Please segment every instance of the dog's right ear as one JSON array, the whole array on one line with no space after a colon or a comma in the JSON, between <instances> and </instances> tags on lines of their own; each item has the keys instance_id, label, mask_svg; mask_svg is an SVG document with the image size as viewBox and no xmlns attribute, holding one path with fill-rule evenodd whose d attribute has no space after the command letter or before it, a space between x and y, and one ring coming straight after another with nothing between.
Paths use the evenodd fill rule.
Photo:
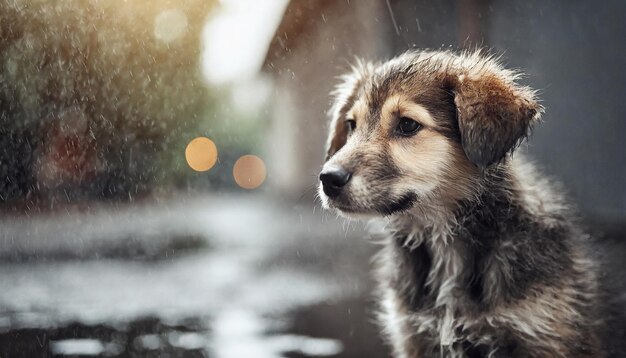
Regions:
<instances>
[{"instance_id":1,"label":"dog's right ear","mask_svg":"<svg viewBox=\"0 0 626 358\"><path fill-rule=\"evenodd\" d=\"M537 103L534 91L515 82L518 76L515 72L504 69L496 60L477 51L473 53L457 57L454 62L450 62L448 69L448 85L454 95L454 99L457 110L458 122L463 148L470 161L483 170L492 164L500 161L506 154L510 152L525 138L534 122L538 121L543 108Z\"/></svg>"},{"instance_id":2,"label":"dog's right ear","mask_svg":"<svg viewBox=\"0 0 626 358\"><path fill-rule=\"evenodd\" d=\"M372 63L357 60L356 65L352 66L350 73L338 77L340 81L331 94L333 98L333 103L331 108L328 113L330 118L329 133L326 146L326 161L344 146L347 140L349 129L345 120L346 115L353 105L359 93L362 89L364 81L371 73L374 67Z\"/></svg>"}]
</instances>

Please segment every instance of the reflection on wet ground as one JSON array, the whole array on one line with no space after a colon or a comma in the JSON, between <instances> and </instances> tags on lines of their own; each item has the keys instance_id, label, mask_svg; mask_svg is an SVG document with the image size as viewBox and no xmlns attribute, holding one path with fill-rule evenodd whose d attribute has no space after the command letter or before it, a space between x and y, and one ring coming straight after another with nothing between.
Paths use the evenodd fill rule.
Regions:
<instances>
[{"instance_id":1,"label":"reflection on wet ground","mask_svg":"<svg viewBox=\"0 0 626 358\"><path fill-rule=\"evenodd\" d=\"M369 306L356 299L341 302L320 304L302 308L285 315L292 322L283 329L273 331L263 327L256 338L259 342L234 341L230 347L216 347L212 341L213 335L209 327L210 319L204 322L193 320L176 325L167 324L155 318L146 318L124 324L110 325L101 324L89 326L77 322L53 328L27 328L10 330L0 333L0 357L90 356L97 357L209 357L218 356L237 357L380 357L385 355L381 342L371 321L371 312ZM259 350L259 346L273 346L273 351Z\"/></svg>"},{"instance_id":2,"label":"reflection on wet ground","mask_svg":"<svg viewBox=\"0 0 626 358\"><path fill-rule=\"evenodd\" d=\"M4 357L78 356L130 356L153 357L159 356L202 357L206 356L204 349L208 335L203 331L207 329L197 325L168 326L156 319L144 319L117 327L102 325L87 326L79 323L74 323L60 327L44 329L40 328L20 329L7 332L0 335L0 354Z\"/></svg>"},{"instance_id":3,"label":"reflection on wet ground","mask_svg":"<svg viewBox=\"0 0 626 358\"><path fill-rule=\"evenodd\" d=\"M0 225L0 245L0 357L76 356L137 357L377 357L387 355L373 323L374 308L370 298L370 258L376 247L367 241L365 232L329 217L307 206L294 206L253 197L208 197L159 204L117 208L93 208L87 212L71 211L58 215L6 218Z\"/></svg>"}]
</instances>

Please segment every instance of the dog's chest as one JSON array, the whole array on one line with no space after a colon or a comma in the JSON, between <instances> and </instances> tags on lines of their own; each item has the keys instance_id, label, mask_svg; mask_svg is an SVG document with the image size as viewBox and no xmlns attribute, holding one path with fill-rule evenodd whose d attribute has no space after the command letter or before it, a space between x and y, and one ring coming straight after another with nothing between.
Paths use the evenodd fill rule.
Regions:
<instances>
[{"instance_id":1,"label":"dog's chest","mask_svg":"<svg viewBox=\"0 0 626 358\"><path fill-rule=\"evenodd\" d=\"M440 240L425 240L419 245L408 248L404 246L395 248L402 252L401 259L397 261L395 276L396 280L396 292L404 309L400 309L399 312L406 312L407 317L403 317L408 323L409 335L419 337L423 340L427 340L431 349L429 354L437 354L443 357L451 357L462 356L462 343L475 338L466 336L467 329L476 326L479 322L465 313L467 295L464 291L467 269L467 248L455 241L438 238Z\"/></svg>"},{"instance_id":2,"label":"dog's chest","mask_svg":"<svg viewBox=\"0 0 626 358\"><path fill-rule=\"evenodd\" d=\"M425 244L431 255L431 264L422 289L432 292L424 296L424 306L416 311L416 322L420 328L436 332L441 346L449 346L455 341L456 329L461 324L459 314L459 291L461 275L464 266L461 254L458 249L442 240L437 241L433 240Z\"/></svg>"}]
</instances>

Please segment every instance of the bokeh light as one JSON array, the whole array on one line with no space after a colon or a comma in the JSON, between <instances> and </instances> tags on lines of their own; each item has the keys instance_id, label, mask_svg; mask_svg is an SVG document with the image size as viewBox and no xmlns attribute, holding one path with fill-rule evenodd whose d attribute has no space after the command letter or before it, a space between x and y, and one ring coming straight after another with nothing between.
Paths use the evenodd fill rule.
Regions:
<instances>
[{"instance_id":1,"label":"bokeh light","mask_svg":"<svg viewBox=\"0 0 626 358\"><path fill-rule=\"evenodd\" d=\"M183 11L179 9L164 10L155 18L154 27L154 34L156 38L166 43L171 42L181 37L187 31L188 23L187 17Z\"/></svg>"},{"instance_id":2,"label":"bokeh light","mask_svg":"<svg viewBox=\"0 0 626 358\"><path fill-rule=\"evenodd\" d=\"M244 155L237 160L233 169L233 175L236 183L241 187L245 189L254 189L260 186L264 181L266 177L266 169L264 161L255 155Z\"/></svg>"},{"instance_id":3,"label":"bokeh light","mask_svg":"<svg viewBox=\"0 0 626 358\"><path fill-rule=\"evenodd\" d=\"M218 155L217 148L213 141L205 137L198 137L189 142L186 148L185 153L186 160L188 164L193 170L201 172L207 171L215 165Z\"/></svg>"},{"instance_id":4,"label":"bokeh light","mask_svg":"<svg viewBox=\"0 0 626 358\"><path fill-rule=\"evenodd\" d=\"M220 7L207 24L203 33L203 42L204 48L202 70L209 83L219 85L251 78L255 76L261 68L271 41L289 2L288 0L226 0L220 2Z\"/></svg>"}]
</instances>

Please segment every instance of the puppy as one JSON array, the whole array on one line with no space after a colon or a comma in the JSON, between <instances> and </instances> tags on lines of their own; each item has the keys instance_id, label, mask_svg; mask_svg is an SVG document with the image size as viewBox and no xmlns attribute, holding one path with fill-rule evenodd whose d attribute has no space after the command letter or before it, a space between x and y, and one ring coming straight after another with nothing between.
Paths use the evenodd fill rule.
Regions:
<instances>
[{"instance_id":1,"label":"puppy","mask_svg":"<svg viewBox=\"0 0 626 358\"><path fill-rule=\"evenodd\" d=\"M543 112L533 90L517 83L518 73L505 69L493 58L479 52L411 51L384 63L359 63L341 81L334 94L326 161L320 174L319 194L324 206L348 217L387 217L388 237L379 259L379 276L383 327L397 357L605 357L598 333L601 326L596 267L587 249L587 237L572 220L568 207L547 181L520 157L511 155Z\"/></svg>"}]
</instances>

